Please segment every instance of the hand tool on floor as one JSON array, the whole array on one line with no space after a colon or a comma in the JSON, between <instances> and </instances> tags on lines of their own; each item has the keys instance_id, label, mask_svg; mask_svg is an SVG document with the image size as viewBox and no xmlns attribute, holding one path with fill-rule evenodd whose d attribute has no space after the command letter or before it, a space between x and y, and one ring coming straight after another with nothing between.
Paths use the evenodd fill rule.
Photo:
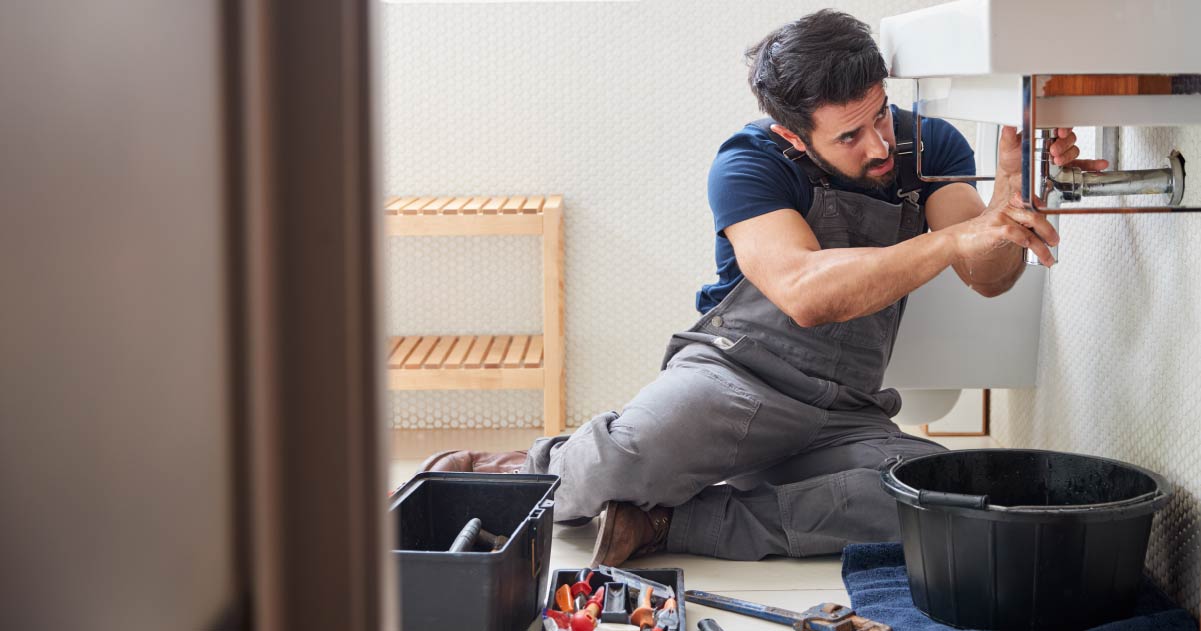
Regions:
<instances>
[{"instance_id":1,"label":"hand tool on floor","mask_svg":"<svg viewBox=\"0 0 1201 631\"><path fill-rule=\"evenodd\" d=\"M715 620L707 618L699 621L698 624L698 631L725 631Z\"/></svg>"},{"instance_id":2,"label":"hand tool on floor","mask_svg":"<svg viewBox=\"0 0 1201 631\"><path fill-rule=\"evenodd\" d=\"M570 591L570 586L566 584L559 586L556 592L556 602L560 611L567 613L574 613L575 609L573 600Z\"/></svg>"},{"instance_id":3,"label":"hand tool on floor","mask_svg":"<svg viewBox=\"0 0 1201 631\"><path fill-rule=\"evenodd\" d=\"M597 568L601 573L610 575L616 581L621 582L634 589L641 590L645 587L653 587L658 597L663 599L676 597L676 593L672 587L642 577L628 571L603 565L601 565Z\"/></svg>"},{"instance_id":4,"label":"hand tool on floor","mask_svg":"<svg viewBox=\"0 0 1201 631\"><path fill-rule=\"evenodd\" d=\"M462 552L472 547L482 527L482 521L478 518L472 518L464 526L454 540L448 552Z\"/></svg>"},{"instance_id":5,"label":"hand tool on floor","mask_svg":"<svg viewBox=\"0 0 1201 631\"><path fill-rule=\"evenodd\" d=\"M671 598L666 600L663 606L655 612L654 619L655 624L652 631L679 631L679 620L676 599Z\"/></svg>"},{"instance_id":6,"label":"hand tool on floor","mask_svg":"<svg viewBox=\"0 0 1201 631\"><path fill-rule=\"evenodd\" d=\"M610 622L625 623L629 620L627 587L624 583L616 582L605 583L605 599L600 619L604 622Z\"/></svg>"},{"instance_id":7,"label":"hand tool on floor","mask_svg":"<svg viewBox=\"0 0 1201 631\"><path fill-rule=\"evenodd\" d=\"M800 614L806 618L801 622L797 622L792 625L796 631L892 631L890 626L856 615L853 609L836 603L826 602L809 608Z\"/></svg>"},{"instance_id":8,"label":"hand tool on floor","mask_svg":"<svg viewBox=\"0 0 1201 631\"><path fill-rule=\"evenodd\" d=\"M578 611L584 609L586 603L593 590L591 583L593 572L587 569L581 569L577 577L577 581L571 587L571 593L575 601L575 606Z\"/></svg>"},{"instance_id":9,"label":"hand tool on floor","mask_svg":"<svg viewBox=\"0 0 1201 631\"><path fill-rule=\"evenodd\" d=\"M784 625L792 626L795 631L892 631L890 626L855 615L854 610L835 603L823 603L800 613L780 608L763 605L747 601L696 590L688 590L685 594L686 601L757 618Z\"/></svg>"}]
</instances>

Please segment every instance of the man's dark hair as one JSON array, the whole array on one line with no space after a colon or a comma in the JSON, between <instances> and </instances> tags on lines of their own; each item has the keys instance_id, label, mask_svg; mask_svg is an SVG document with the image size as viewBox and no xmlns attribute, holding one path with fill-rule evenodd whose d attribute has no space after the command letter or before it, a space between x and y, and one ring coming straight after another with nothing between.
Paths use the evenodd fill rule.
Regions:
<instances>
[{"instance_id":1,"label":"man's dark hair","mask_svg":"<svg viewBox=\"0 0 1201 631\"><path fill-rule=\"evenodd\" d=\"M829 9L824 9L781 27L748 50L746 56L750 67L749 82L762 110L780 124L810 143L814 111L825 104L840 105L863 98L872 87L881 83L887 75L885 63L872 37L869 26L847 14Z\"/></svg>"}]
</instances>

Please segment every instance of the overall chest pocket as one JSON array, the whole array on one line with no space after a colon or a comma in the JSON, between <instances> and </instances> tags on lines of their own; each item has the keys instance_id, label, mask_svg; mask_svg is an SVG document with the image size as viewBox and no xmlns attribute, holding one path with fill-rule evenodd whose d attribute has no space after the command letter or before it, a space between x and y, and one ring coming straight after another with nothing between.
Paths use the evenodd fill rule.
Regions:
<instances>
[{"instance_id":1,"label":"overall chest pocket","mask_svg":"<svg viewBox=\"0 0 1201 631\"><path fill-rule=\"evenodd\" d=\"M887 247L897 243L899 217L894 217L887 207L880 215L864 216L864 210L830 208L825 212L816 214L809 219L809 224L822 249L857 247Z\"/></svg>"},{"instance_id":2,"label":"overall chest pocket","mask_svg":"<svg viewBox=\"0 0 1201 631\"><path fill-rule=\"evenodd\" d=\"M880 348L886 345L892 337L899 308L898 301L873 314L838 323L836 327L830 334L834 338L851 345L868 348Z\"/></svg>"},{"instance_id":3,"label":"overall chest pocket","mask_svg":"<svg viewBox=\"0 0 1201 631\"><path fill-rule=\"evenodd\" d=\"M876 313L842 322L835 322L809 327L803 327L790 320L793 326L804 331L833 339L839 342L859 347L876 349L885 347L891 338L899 310L899 301Z\"/></svg>"}]
</instances>

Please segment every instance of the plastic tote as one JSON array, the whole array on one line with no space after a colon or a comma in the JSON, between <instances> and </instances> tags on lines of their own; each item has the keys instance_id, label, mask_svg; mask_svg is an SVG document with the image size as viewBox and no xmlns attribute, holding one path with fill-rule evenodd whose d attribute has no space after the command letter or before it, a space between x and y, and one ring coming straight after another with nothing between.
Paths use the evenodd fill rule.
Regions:
<instances>
[{"instance_id":1,"label":"plastic tote","mask_svg":"<svg viewBox=\"0 0 1201 631\"><path fill-rule=\"evenodd\" d=\"M541 612L541 598L547 582L553 518L553 495L561 480L556 475L457 473L426 473L417 474L391 497L391 509L396 518L397 538L393 555L399 567L399 598L401 629L408 631L468 630L477 631L525 631ZM458 533L471 518L481 518L483 530L509 538L497 552L447 552Z\"/></svg>"},{"instance_id":2,"label":"plastic tote","mask_svg":"<svg viewBox=\"0 0 1201 631\"><path fill-rule=\"evenodd\" d=\"M1004 630L1084 630L1131 614L1142 577L1149 534L1154 513L1165 505L1171 490L1160 475L1139 467L1107 458L1038 450L985 449L943 452L910 459L891 459L882 466L882 484L897 501L908 577L915 606L934 620L957 627Z\"/></svg>"}]
</instances>

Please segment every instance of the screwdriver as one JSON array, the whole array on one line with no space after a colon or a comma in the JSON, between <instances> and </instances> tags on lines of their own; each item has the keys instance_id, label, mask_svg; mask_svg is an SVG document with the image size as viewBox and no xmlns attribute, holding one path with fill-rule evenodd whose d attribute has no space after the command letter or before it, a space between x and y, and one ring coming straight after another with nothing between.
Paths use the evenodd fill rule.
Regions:
<instances>
[{"instance_id":1,"label":"screwdriver","mask_svg":"<svg viewBox=\"0 0 1201 631\"><path fill-rule=\"evenodd\" d=\"M571 631L593 631L598 625L598 615L601 609L601 603L604 597L604 587L601 587L593 597L589 600L584 608L577 611L571 619Z\"/></svg>"},{"instance_id":2,"label":"screwdriver","mask_svg":"<svg viewBox=\"0 0 1201 631\"><path fill-rule=\"evenodd\" d=\"M630 623L641 628L650 628L653 624L654 609L652 606L651 601L654 588L648 586L640 592L639 607L630 615Z\"/></svg>"},{"instance_id":3,"label":"screwdriver","mask_svg":"<svg viewBox=\"0 0 1201 631\"><path fill-rule=\"evenodd\" d=\"M571 594L575 600L575 608L580 611L585 607L588 597L592 593L593 589L591 583L593 572L587 569L581 569L578 575L577 581L571 588Z\"/></svg>"}]
</instances>

